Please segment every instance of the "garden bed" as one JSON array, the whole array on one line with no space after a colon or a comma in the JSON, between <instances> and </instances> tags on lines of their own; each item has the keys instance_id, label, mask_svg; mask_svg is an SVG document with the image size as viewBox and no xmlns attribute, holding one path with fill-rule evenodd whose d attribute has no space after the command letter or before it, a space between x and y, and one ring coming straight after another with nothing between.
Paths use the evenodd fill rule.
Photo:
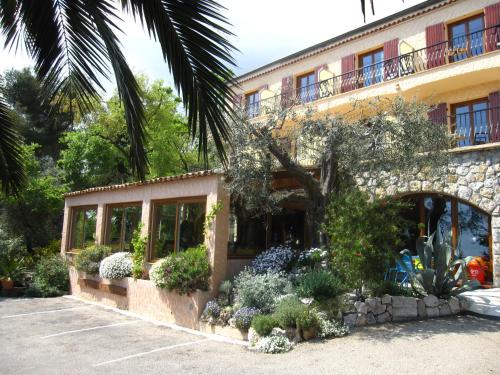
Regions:
<instances>
[{"instance_id":1,"label":"garden bed","mask_svg":"<svg viewBox=\"0 0 500 375\"><path fill-rule=\"evenodd\" d=\"M78 272L74 267L70 267L70 275L71 293L86 300L98 302L109 306L133 312L151 319L175 324L194 329L198 329L199 318L206 303L211 298L211 293L204 291L196 291L188 295L180 295L174 292L169 292L155 287L150 280L134 279L130 277L119 280L109 280L83 274ZM98 289L94 288L97 282Z\"/></svg>"}]
</instances>

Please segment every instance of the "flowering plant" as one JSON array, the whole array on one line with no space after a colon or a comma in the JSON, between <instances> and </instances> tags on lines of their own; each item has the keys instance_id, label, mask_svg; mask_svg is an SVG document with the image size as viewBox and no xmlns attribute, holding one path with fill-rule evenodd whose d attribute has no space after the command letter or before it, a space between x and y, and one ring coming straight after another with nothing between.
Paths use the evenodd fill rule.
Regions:
<instances>
[{"instance_id":1,"label":"flowering plant","mask_svg":"<svg viewBox=\"0 0 500 375\"><path fill-rule=\"evenodd\" d=\"M107 257L102 260L99 267L99 273L100 277L108 279L121 279L132 275L132 261L130 253L124 252L118 252Z\"/></svg>"},{"instance_id":2,"label":"flowering plant","mask_svg":"<svg viewBox=\"0 0 500 375\"><path fill-rule=\"evenodd\" d=\"M318 326L318 337L322 338L335 337L340 337L345 336L350 333L349 327L341 322L336 321L328 319L325 313L321 312L317 312Z\"/></svg>"},{"instance_id":3,"label":"flowering plant","mask_svg":"<svg viewBox=\"0 0 500 375\"><path fill-rule=\"evenodd\" d=\"M318 264L325 264L326 266L326 261L328 257L328 251L317 248L312 248L301 252L298 259L298 263L302 266L309 266L313 267Z\"/></svg>"},{"instance_id":4,"label":"flowering plant","mask_svg":"<svg viewBox=\"0 0 500 375\"><path fill-rule=\"evenodd\" d=\"M211 300L209 301L208 301L203 312L201 316L201 320L204 321L211 323L211 324L215 324L220 316L221 312L221 308L216 300Z\"/></svg>"},{"instance_id":5,"label":"flowering plant","mask_svg":"<svg viewBox=\"0 0 500 375\"><path fill-rule=\"evenodd\" d=\"M236 311L233 317L234 321L234 325L238 328L247 330L250 327L253 317L261 313L259 309L252 307L243 307Z\"/></svg>"},{"instance_id":6,"label":"flowering plant","mask_svg":"<svg viewBox=\"0 0 500 375\"><path fill-rule=\"evenodd\" d=\"M254 272L260 274L270 272L278 272L283 271L287 268L290 263L292 259L293 255L292 249L288 246L284 245L278 245L280 246L272 247L265 251L256 257L252 263L252 268Z\"/></svg>"},{"instance_id":7,"label":"flowering plant","mask_svg":"<svg viewBox=\"0 0 500 375\"><path fill-rule=\"evenodd\" d=\"M260 351L264 353L272 353L270 354L284 353L292 349L292 344L289 339L283 336L269 336L263 338L259 340L256 347Z\"/></svg>"}]
</instances>

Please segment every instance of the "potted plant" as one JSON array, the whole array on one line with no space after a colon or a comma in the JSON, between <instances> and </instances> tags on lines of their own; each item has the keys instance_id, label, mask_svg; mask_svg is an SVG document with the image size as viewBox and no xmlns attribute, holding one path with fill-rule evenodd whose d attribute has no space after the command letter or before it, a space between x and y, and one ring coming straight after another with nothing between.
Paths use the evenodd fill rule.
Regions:
<instances>
[{"instance_id":1,"label":"potted plant","mask_svg":"<svg viewBox=\"0 0 500 375\"><path fill-rule=\"evenodd\" d=\"M14 257L8 257L3 259L0 265L0 279L3 291L9 291L13 289L14 285L14 280L18 279L25 271L24 262L24 258Z\"/></svg>"},{"instance_id":2,"label":"potted plant","mask_svg":"<svg viewBox=\"0 0 500 375\"><path fill-rule=\"evenodd\" d=\"M300 315L297 319L297 327L300 329L303 340L310 340L316 336L319 323L318 324L318 319L315 313L309 309L305 309Z\"/></svg>"}]
</instances>

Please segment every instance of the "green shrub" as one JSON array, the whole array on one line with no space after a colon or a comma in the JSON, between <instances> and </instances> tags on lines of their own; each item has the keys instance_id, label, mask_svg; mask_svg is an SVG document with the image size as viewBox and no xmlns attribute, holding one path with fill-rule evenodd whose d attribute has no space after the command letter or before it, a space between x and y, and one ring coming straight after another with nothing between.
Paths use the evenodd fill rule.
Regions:
<instances>
[{"instance_id":1,"label":"green shrub","mask_svg":"<svg viewBox=\"0 0 500 375\"><path fill-rule=\"evenodd\" d=\"M370 283L368 287L372 295L376 297L381 297L386 294L393 296L401 296L416 297L417 295L412 289L401 285L399 283L392 281L383 281L376 283Z\"/></svg>"},{"instance_id":2,"label":"green shrub","mask_svg":"<svg viewBox=\"0 0 500 375\"><path fill-rule=\"evenodd\" d=\"M317 300L325 300L341 294L343 290L342 285L342 281L330 272L322 270L310 272L301 277L297 289L297 293L299 296L308 298L312 297Z\"/></svg>"},{"instance_id":3,"label":"green shrub","mask_svg":"<svg viewBox=\"0 0 500 375\"><path fill-rule=\"evenodd\" d=\"M94 245L85 248L78 253L75 257L74 265L77 270L85 273L91 275L95 275L99 274L99 266L101 261L105 258L111 254L112 250L110 247L102 245Z\"/></svg>"},{"instance_id":4,"label":"green shrub","mask_svg":"<svg viewBox=\"0 0 500 375\"><path fill-rule=\"evenodd\" d=\"M232 301L233 287L233 283L229 280L224 280L221 284L219 288L219 290L218 301L221 306L227 306L231 305Z\"/></svg>"},{"instance_id":5,"label":"green shrub","mask_svg":"<svg viewBox=\"0 0 500 375\"><path fill-rule=\"evenodd\" d=\"M289 297L282 299L276 308L274 315L279 325L283 329L292 328L296 328L297 324L297 319L299 318L306 308L306 307L297 297Z\"/></svg>"},{"instance_id":6,"label":"green shrub","mask_svg":"<svg viewBox=\"0 0 500 375\"><path fill-rule=\"evenodd\" d=\"M135 280L142 277L144 273L145 254L148 238L147 236L142 237L141 232L143 227L143 223L139 223L138 227L134 231L132 236L131 243L133 251L132 258L132 274Z\"/></svg>"},{"instance_id":7,"label":"green shrub","mask_svg":"<svg viewBox=\"0 0 500 375\"><path fill-rule=\"evenodd\" d=\"M55 255L47 257L41 259L36 266L32 282L27 291L28 295L36 297L53 297L65 294L69 289L69 275L67 262L58 255Z\"/></svg>"},{"instance_id":8,"label":"green shrub","mask_svg":"<svg viewBox=\"0 0 500 375\"><path fill-rule=\"evenodd\" d=\"M252 319L251 327L261 336L267 336L271 333L272 329L279 326L277 319L272 315L257 315Z\"/></svg>"},{"instance_id":9,"label":"green shrub","mask_svg":"<svg viewBox=\"0 0 500 375\"><path fill-rule=\"evenodd\" d=\"M207 249L202 245L195 248L190 248L183 252L172 254L156 263L150 270L150 278L155 286L171 291L175 290L181 294L185 294L193 292L199 289L204 290L208 290L209 280L211 273L210 265L207 256Z\"/></svg>"},{"instance_id":10,"label":"green shrub","mask_svg":"<svg viewBox=\"0 0 500 375\"><path fill-rule=\"evenodd\" d=\"M299 315L296 320L296 323L297 327L303 330L315 329L319 327L319 322L318 318L316 314L312 309L308 308L305 308Z\"/></svg>"},{"instance_id":11,"label":"green shrub","mask_svg":"<svg viewBox=\"0 0 500 375\"><path fill-rule=\"evenodd\" d=\"M370 200L369 194L354 190L340 195L332 195L328 208L324 228L330 239L331 259L331 267L341 275L348 287L357 289L359 293L366 282L382 280L388 264L394 257L399 247L403 245L402 238L404 228L408 226L407 222L401 217L401 210L409 205L400 201Z\"/></svg>"},{"instance_id":12,"label":"green shrub","mask_svg":"<svg viewBox=\"0 0 500 375\"><path fill-rule=\"evenodd\" d=\"M274 310L276 303L276 299L280 296L288 293L291 289L291 284L284 274L278 273L255 274L248 270L244 270L236 277L234 290L235 296L235 304L242 307L254 307L260 310L264 313L268 313Z\"/></svg>"}]
</instances>

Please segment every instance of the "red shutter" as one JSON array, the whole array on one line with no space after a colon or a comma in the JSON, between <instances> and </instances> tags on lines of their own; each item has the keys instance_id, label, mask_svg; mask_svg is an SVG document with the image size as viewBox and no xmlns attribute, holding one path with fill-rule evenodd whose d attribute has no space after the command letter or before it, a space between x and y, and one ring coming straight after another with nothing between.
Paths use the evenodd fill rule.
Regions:
<instances>
[{"instance_id":1,"label":"red shutter","mask_svg":"<svg viewBox=\"0 0 500 375\"><path fill-rule=\"evenodd\" d=\"M433 109L428 112L429 117L430 121L434 122L436 124L446 124L447 122L447 107L446 103L441 103L433 107Z\"/></svg>"},{"instance_id":2,"label":"red shutter","mask_svg":"<svg viewBox=\"0 0 500 375\"><path fill-rule=\"evenodd\" d=\"M399 40L398 38L385 42L383 46L384 58L384 79L386 80L396 78L398 75L398 68Z\"/></svg>"},{"instance_id":3,"label":"red shutter","mask_svg":"<svg viewBox=\"0 0 500 375\"><path fill-rule=\"evenodd\" d=\"M492 5L485 7L485 28L487 29L485 35L485 44L486 52L490 52L500 48L500 2Z\"/></svg>"},{"instance_id":4,"label":"red shutter","mask_svg":"<svg viewBox=\"0 0 500 375\"><path fill-rule=\"evenodd\" d=\"M446 39L445 34L445 26L443 22L438 24L426 27L426 41L427 69L428 69L443 65L446 63L446 43L444 43Z\"/></svg>"},{"instance_id":5,"label":"red shutter","mask_svg":"<svg viewBox=\"0 0 500 375\"><path fill-rule=\"evenodd\" d=\"M489 126L491 142L500 142L500 92L494 92L489 95Z\"/></svg>"},{"instance_id":6,"label":"red shutter","mask_svg":"<svg viewBox=\"0 0 500 375\"><path fill-rule=\"evenodd\" d=\"M291 106L292 105L293 85L293 76L287 76L289 77L285 77L282 79L281 94L281 107L283 108L287 108Z\"/></svg>"},{"instance_id":7,"label":"red shutter","mask_svg":"<svg viewBox=\"0 0 500 375\"><path fill-rule=\"evenodd\" d=\"M341 60L341 92L347 92L352 90L356 88L356 82L355 61L356 57L355 54L351 54L351 55L343 57Z\"/></svg>"}]
</instances>

